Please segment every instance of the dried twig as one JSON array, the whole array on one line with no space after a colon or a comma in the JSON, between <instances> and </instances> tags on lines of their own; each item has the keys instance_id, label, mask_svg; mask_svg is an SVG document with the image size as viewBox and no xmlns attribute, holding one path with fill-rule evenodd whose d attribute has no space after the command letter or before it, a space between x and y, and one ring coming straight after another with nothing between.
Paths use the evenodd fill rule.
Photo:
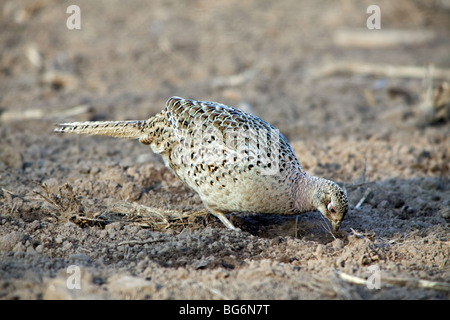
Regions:
<instances>
[{"instance_id":1,"label":"dried twig","mask_svg":"<svg viewBox=\"0 0 450 320\"><path fill-rule=\"evenodd\" d=\"M44 183L39 185L43 192L34 192L57 209L59 213L59 215L53 213L49 213L53 216L58 219L63 214L68 213L79 212L83 212L84 208L81 203L81 202L74 193L72 188L67 182L63 185L58 187L58 192L56 193L51 191L48 185Z\"/></svg>"},{"instance_id":2,"label":"dried twig","mask_svg":"<svg viewBox=\"0 0 450 320\"><path fill-rule=\"evenodd\" d=\"M220 299L225 300L231 300L231 299L220 291L216 289L208 287L206 288L213 294L219 297Z\"/></svg>"},{"instance_id":3,"label":"dried twig","mask_svg":"<svg viewBox=\"0 0 450 320\"><path fill-rule=\"evenodd\" d=\"M2 189L1 187L2 192L6 193L12 196L13 197L17 196L17 195L13 193L13 192L6 189L2 187Z\"/></svg>"},{"instance_id":4,"label":"dried twig","mask_svg":"<svg viewBox=\"0 0 450 320\"><path fill-rule=\"evenodd\" d=\"M361 278L351 275L347 274L342 272L336 271L337 276L341 279L347 282L360 285L366 285L368 280Z\"/></svg>"},{"instance_id":5,"label":"dried twig","mask_svg":"<svg viewBox=\"0 0 450 320\"><path fill-rule=\"evenodd\" d=\"M354 229L355 228L350 228L352 232L357 238L364 239L371 241L375 238L375 234L373 233L364 232L360 232Z\"/></svg>"},{"instance_id":6,"label":"dried twig","mask_svg":"<svg viewBox=\"0 0 450 320\"><path fill-rule=\"evenodd\" d=\"M329 224L327 220L326 221L323 215L320 215L321 219L322 219L321 222L321 226L329 233L330 233L332 237L336 240L337 239L334 234L334 233Z\"/></svg>"},{"instance_id":7,"label":"dried twig","mask_svg":"<svg viewBox=\"0 0 450 320\"><path fill-rule=\"evenodd\" d=\"M370 194L372 190L370 189L372 188L367 188L365 192L362 197L354 208L357 209L359 209L366 199Z\"/></svg>"},{"instance_id":8,"label":"dried twig","mask_svg":"<svg viewBox=\"0 0 450 320\"><path fill-rule=\"evenodd\" d=\"M386 29L373 31L367 29L350 29L346 28L336 30L333 37L334 43L339 46L348 47L380 48L404 45L413 45L422 44L431 41L436 37L436 33L432 30L390 30Z\"/></svg>"},{"instance_id":9,"label":"dried twig","mask_svg":"<svg viewBox=\"0 0 450 320\"><path fill-rule=\"evenodd\" d=\"M32 108L24 110L19 111L15 110L6 110L0 113L0 120L5 122L10 121L36 120L39 119L49 119L70 117L78 115L87 113L91 111L91 107L84 104L76 106L62 109L47 110L40 108Z\"/></svg>"},{"instance_id":10,"label":"dried twig","mask_svg":"<svg viewBox=\"0 0 450 320\"><path fill-rule=\"evenodd\" d=\"M361 62L343 61L333 61L331 62L322 64L320 67L312 72L312 77L317 78L331 76L338 74L347 74L369 76L403 78L415 78L422 79L427 72L428 67L406 66L399 66L387 64L378 64ZM433 75L434 79L450 79L450 69L439 68L435 68Z\"/></svg>"},{"instance_id":11,"label":"dried twig","mask_svg":"<svg viewBox=\"0 0 450 320\"><path fill-rule=\"evenodd\" d=\"M183 219L197 215L205 215L209 212L207 210L186 212L175 210L167 210L159 208L146 206L141 204L128 202L129 201L120 201L111 208L101 214L99 217L108 221L118 221L135 223L141 226L150 227L156 230L164 230L178 224L183 223Z\"/></svg>"},{"instance_id":12,"label":"dried twig","mask_svg":"<svg viewBox=\"0 0 450 320\"><path fill-rule=\"evenodd\" d=\"M445 292L447 293L450 292L450 283L439 282L419 279L409 278L398 278L383 276L381 276L381 284L387 285L404 286L411 288L417 288L430 289ZM345 272L336 271L337 276L341 279L347 282L359 285L367 285L367 280L362 278L344 273Z\"/></svg>"},{"instance_id":13,"label":"dried twig","mask_svg":"<svg viewBox=\"0 0 450 320\"><path fill-rule=\"evenodd\" d=\"M235 86L241 85L248 81L252 79L256 76L256 70L250 69L237 74L226 77L219 77L212 79L211 84L212 88L217 88Z\"/></svg>"}]
</instances>

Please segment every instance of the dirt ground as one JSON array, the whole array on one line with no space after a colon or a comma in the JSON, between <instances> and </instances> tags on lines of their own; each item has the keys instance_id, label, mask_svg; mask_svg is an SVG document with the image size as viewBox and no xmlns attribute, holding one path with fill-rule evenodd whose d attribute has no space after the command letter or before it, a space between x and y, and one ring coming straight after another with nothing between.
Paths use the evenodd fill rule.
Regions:
<instances>
[{"instance_id":1,"label":"dirt ground","mask_svg":"<svg viewBox=\"0 0 450 320\"><path fill-rule=\"evenodd\" d=\"M448 299L450 295L450 110L450 93L445 89L450 63L450 6L448 1L299 1L295 0L207 1L72 1L81 8L81 29L70 30L66 27L68 2L52 0L5 1L0 7L0 299ZM161 110L170 96L215 101L242 108L273 124L288 138L306 172L336 181L347 190L351 207L337 234L332 234L318 212L286 217L234 213L229 219L243 231L229 231L213 215L190 214L204 209L198 196L180 182L147 147L135 141L53 134L54 123L71 121L145 119ZM176 212L179 216L160 229L123 207L135 205ZM323 71L322 67L339 64L392 65L390 74L357 70ZM375 2L381 8L381 31L366 28L367 7ZM414 41L398 35L394 43L383 45L370 38L376 33L382 36L391 30L412 32ZM402 65L429 70L418 75L402 75ZM359 29L366 44L359 43L356 36L344 41L339 37ZM439 97L426 96L434 91Z\"/></svg>"}]
</instances>

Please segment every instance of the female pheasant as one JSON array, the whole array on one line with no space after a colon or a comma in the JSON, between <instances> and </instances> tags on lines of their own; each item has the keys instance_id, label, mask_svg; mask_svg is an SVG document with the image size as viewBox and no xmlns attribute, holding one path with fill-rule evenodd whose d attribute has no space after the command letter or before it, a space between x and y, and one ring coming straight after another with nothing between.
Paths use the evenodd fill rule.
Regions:
<instances>
[{"instance_id":1,"label":"female pheasant","mask_svg":"<svg viewBox=\"0 0 450 320\"><path fill-rule=\"evenodd\" d=\"M321 178L308 175L302 168L292 148L285 137L275 128L260 118L232 107L214 102L201 101L172 97L167 101L166 108L148 120L132 121L89 121L58 124L55 132L110 136L121 138L139 139L141 143L149 145L154 152L161 155L165 163L182 181L199 195L206 208L223 222L229 229L236 229L224 214L234 212L247 212L271 214L290 215L317 210L332 223L333 228L336 232L348 209L348 199L346 193L334 182Z\"/></svg>"}]
</instances>

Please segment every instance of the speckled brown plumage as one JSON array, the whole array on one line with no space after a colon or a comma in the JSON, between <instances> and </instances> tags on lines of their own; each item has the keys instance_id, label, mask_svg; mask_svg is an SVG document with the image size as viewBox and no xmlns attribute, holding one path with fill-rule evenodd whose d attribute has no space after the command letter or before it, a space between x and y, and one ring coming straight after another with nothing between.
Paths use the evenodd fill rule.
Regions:
<instances>
[{"instance_id":1,"label":"speckled brown plumage","mask_svg":"<svg viewBox=\"0 0 450 320\"><path fill-rule=\"evenodd\" d=\"M138 139L141 143L148 144L154 152L161 155L165 163L185 184L198 193L207 209L216 216L229 228L235 229L223 214L233 212L248 212L285 215L295 214L318 209L332 224L336 231L349 208L346 193L334 182L309 175L304 171L285 137L271 125L257 117L234 108L217 103L171 97L168 101L164 110L147 120L137 121L118 121L78 122L59 124L55 131Z\"/></svg>"}]
</instances>

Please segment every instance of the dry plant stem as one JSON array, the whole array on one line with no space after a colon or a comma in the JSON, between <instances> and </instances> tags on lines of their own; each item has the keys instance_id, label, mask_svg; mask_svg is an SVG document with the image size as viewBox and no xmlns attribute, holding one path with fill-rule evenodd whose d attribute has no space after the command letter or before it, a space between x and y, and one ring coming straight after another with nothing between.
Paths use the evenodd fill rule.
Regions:
<instances>
[{"instance_id":1,"label":"dry plant stem","mask_svg":"<svg viewBox=\"0 0 450 320\"><path fill-rule=\"evenodd\" d=\"M370 194L372 190L370 189L372 188L367 188L363 196L355 207L355 209L359 209L366 199Z\"/></svg>"},{"instance_id":2,"label":"dry plant stem","mask_svg":"<svg viewBox=\"0 0 450 320\"><path fill-rule=\"evenodd\" d=\"M392 47L402 45L417 45L426 43L436 38L436 32L432 30L405 30L385 29L380 32L370 32L366 29L354 29L346 28L344 29L339 29L334 32L333 39L334 43L340 46L345 47L379 48Z\"/></svg>"},{"instance_id":3,"label":"dry plant stem","mask_svg":"<svg viewBox=\"0 0 450 320\"><path fill-rule=\"evenodd\" d=\"M360 232L354 229L355 228L350 228L350 229L355 236L359 238L373 239L375 235L374 233Z\"/></svg>"},{"instance_id":4,"label":"dry plant stem","mask_svg":"<svg viewBox=\"0 0 450 320\"><path fill-rule=\"evenodd\" d=\"M105 216L108 221L108 214L115 213L124 214L126 217L121 221L128 222L132 222L137 223L142 226L150 227L156 230L164 230L170 228L170 227L179 223L184 223L183 219L196 215L204 215L209 214L207 210L184 212L176 210L166 210L154 207L149 207L141 204L128 202L129 201L120 201L105 213L102 215Z\"/></svg>"},{"instance_id":5,"label":"dry plant stem","mask_svg":"<svg viewBox=\"0 0 450 320\"><path fill-rule=\"evenodd\" d=\"M207 287L208 290L213 294L219 297L220 299L225 300L232 300L227 296L223 294L223 293L216 289Z\"/></svg>"},{"instance_id":6,"label":"dry plant stem","mask_svg":"<svg viewBox=\"0 0 450 320\"><path fill-rule=\"evenodd\" d=\"M337 238L335 236L333 231L329 225L326 219L321 215L320 218L321 216L321 225L324 229L326 231L336 240Z\"/></svg>"},{"instance_id":7,"label":"dry plant stem","mask_svg":"<svg viewBox=\"0 0 450 320\"><path fill-rule=\"evenodd\" d=\"M427 67L407 66L398 66L386 64L378 64L361 62L341 61L335 61L333 62L325 63L319 68L313 72L314 78L317 78L331 76L338 74L346 74L383 77L402 78L411 78L422 79L426 74L428 69ZM434 79L450 79L450 69L434 68L434 72L433 75Z\"/></svg>"},{"instance_id":8,"label":"dry plant stem","mask_svg":"<svg viewBox=\"0 0 450 320\"><path fill-rule=\"evenodd\" d=\"M5 110L4 112L0 112L0 120L5 122L10 121L20 121L34 119L59 119L76 116L83 114L89 113L91 111L91 107L87 105L84 104L76 106L62 109L45 110L37 108L32 108L20 111L10 110Z\"/></svg>"},{"instance_id":9,"label":"dry plant stem","mask_svg":"<svg viewBox=\"0 0 450 320\"><path fill-rule=\"evenodd\" d=\"M430 289L445 292L447 293L450 292L450 283L439 282L419 279L407 278L403 278L383 277L382 275L381 280L382 284L388 285L401 286L405 286L411 288L417 288ZM342 272L336 271L339 278L347 282L359 285L367 285L367 280L359 277L347 274Z\"/></svg>"},{"instance_id":10,"label":"dry plant stem","mask_svg":"<svg viewBox=\"0 0 450 320\"><path fill-rule=\"evenodd\" d=\"M59 221L60 216L68 212L83 212L84 209L81 203L76 197L71 186L67 183L66 183L58 188L58 194L51 192L48 186L44 183L45 184L39 184L39 186L43 191L44 193L34 192L58 210L59 216L51 212L49 213Z\"/></svg>"}]
</instances>

